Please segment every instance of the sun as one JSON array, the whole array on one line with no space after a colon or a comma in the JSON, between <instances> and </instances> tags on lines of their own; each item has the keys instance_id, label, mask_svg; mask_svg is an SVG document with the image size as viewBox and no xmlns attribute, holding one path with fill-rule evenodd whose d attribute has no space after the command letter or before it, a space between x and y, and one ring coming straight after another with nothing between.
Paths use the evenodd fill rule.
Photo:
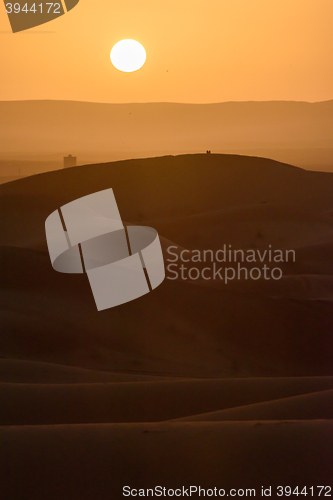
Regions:
<instances>
[{"instance_id":1,"label":"sun","mask_svg":"<svg viewBox=\"0 0 333 500\"><path fill-rule=\"evenodd\" d=\"M125 39L116 43L112 48L110 56L112 64L120 71L125 72L132 72L136 71L141 68L144 64L146 60L146 52L144 48L140 43L135 40L129 39Z\"/></svg>"}]
</instances>

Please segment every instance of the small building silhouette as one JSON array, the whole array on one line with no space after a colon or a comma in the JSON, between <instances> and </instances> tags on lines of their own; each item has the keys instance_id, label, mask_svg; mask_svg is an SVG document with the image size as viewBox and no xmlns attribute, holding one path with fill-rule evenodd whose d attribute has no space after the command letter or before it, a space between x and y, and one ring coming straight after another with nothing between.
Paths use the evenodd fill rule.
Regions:
<instances>
[{"instance_id":1,"label":"small building silhouette","mask_svg":"<svg viewBox=\"0 0 333 500\"><path fill-rule=\"evenodd\" d=\"M64 157L64 168L66 168L73 167L77 165L77 157L75 157L71 155Z\"/></svg>"}]
</instances>

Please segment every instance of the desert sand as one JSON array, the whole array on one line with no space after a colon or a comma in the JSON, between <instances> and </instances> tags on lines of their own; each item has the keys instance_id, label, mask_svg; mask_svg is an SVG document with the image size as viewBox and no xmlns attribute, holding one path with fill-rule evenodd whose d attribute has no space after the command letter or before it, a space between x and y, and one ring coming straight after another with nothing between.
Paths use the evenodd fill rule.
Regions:
<instances>
[{"instance_id":1,"label":"desert sand","mask_svg":"<svg viewBox=\"0 0 333 500\"><path fill-rule=\"evenodd\" d=\"M174 156L91 165L42 174L0 185L1 223L1 311L2 337L0 367L2 476L1 481L5 500L91 500L121 499L123 486L134 488L178 488L196 485L205 488L233 488L255 488L257 497L261 497L261 487L273 486L271 498L278 499L277 486L331 486L333 455L333 340L332 265L333 245L333 174L308 171L266 159L214 154ZM132 302L98 313L85 275L57 274L52 268L47 251L44 225L46 217L60 206L79 197L112 186L124 222L157 228L166 260L170 244L179 255L183 249L217 249L225 243L242 248L263 249L269 245L296 251L296 262L283 264L284 279L275 283L240 281L226 285L220 281L165 280L155 291Z\"/></svg>"}]
</instances>

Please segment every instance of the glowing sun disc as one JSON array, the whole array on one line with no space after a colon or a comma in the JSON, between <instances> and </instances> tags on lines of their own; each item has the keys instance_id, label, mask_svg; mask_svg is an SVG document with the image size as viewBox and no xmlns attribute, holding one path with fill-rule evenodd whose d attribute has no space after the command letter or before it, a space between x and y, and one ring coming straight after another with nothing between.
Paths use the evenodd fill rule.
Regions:
<instances>
[{"instance_id":1,"label":"glowing sun disc","mask_svg":"<svg viewBox=\"0 0 333 500\"><path fill-rule=\"evenodd\" d=\"M143 46L138 42L134 40L130 39L125 39L116 43L112 48L110 56L112 64L119 70L125 72L132 72L136 71L141 68L144 64L146 60L146 52Z\"/></svg>"}]
</instances>

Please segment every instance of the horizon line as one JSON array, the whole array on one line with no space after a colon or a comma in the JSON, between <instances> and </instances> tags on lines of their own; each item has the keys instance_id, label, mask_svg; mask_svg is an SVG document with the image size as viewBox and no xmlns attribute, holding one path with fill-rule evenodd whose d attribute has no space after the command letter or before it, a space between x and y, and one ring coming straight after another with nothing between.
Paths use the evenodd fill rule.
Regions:
<instances>
[{"instance_id":1,"label":"horizon line","mask_svg":"<svg viewBox=\"0 0 333 500\"><path fill-rule=\"evenodd\" d=\"M202 106L207 106L225 104L234 104L265 103L291 103L314 104L320 104L332 102L333 98L328 100L320 101L289 100L251 100L237 101L235 100L227 101L195 103L191 102L163 101L126 102L122 102L118 103L114 102L87 101L70 99L50 99L16 99L0 100L0 103L27 102L64 102L73 103L90 104L113 105L154 105L158 104L167 105L179 105Z\"/></svg>"}]
</instances>

